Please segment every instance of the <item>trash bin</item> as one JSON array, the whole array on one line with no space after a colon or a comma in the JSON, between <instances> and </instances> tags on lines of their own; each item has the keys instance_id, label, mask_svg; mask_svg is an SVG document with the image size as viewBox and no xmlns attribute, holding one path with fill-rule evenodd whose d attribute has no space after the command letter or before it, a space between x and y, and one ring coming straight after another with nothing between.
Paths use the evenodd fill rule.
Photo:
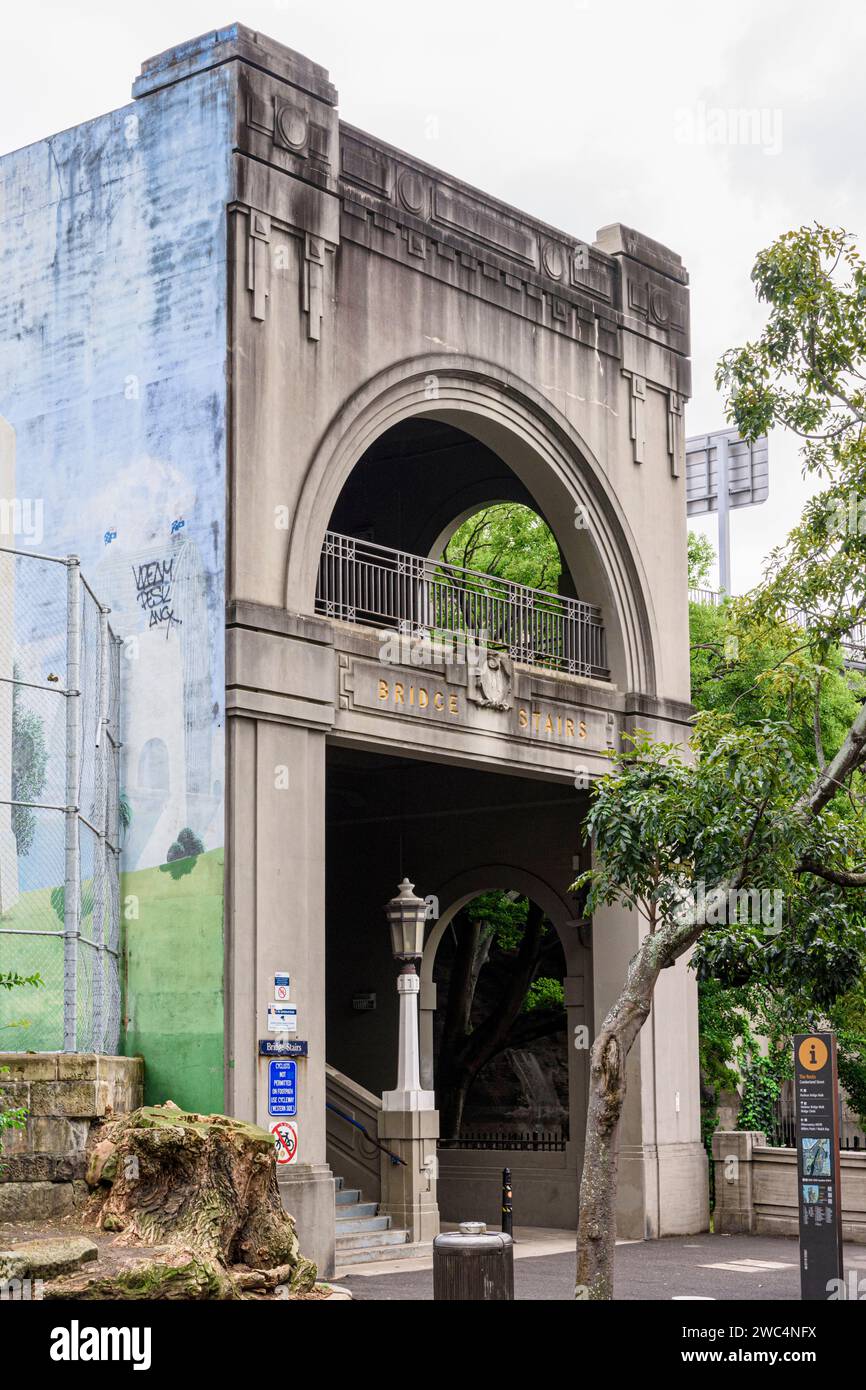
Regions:
<instances>
[{"instance_id":1,"label":"trash bin","mask_svg":"<svg viewBox=\"0 0 866 1390\"><path fill-rule=\"evenodd\" d=\"M505 1301L514 1299L513 1256L513 1243L510 1235L500 1232L489 1232L484 1222L463 1222L458 1230L437 1235L433 1243L434 1300L469 1301Z\"/></svg>"}]
</instances>

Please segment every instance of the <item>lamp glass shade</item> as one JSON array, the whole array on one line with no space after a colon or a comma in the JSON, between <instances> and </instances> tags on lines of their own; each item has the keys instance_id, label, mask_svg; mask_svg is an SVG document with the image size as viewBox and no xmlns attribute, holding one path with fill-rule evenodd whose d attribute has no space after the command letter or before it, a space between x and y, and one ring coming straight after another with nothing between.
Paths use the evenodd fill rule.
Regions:
<instances>
[{"instance_id":1,"label":"lamp glass shade","mask_svg":"<svg viewBox=\"0 0 866 1390\"><path fill-rule=\"evenodd\" d=\"M397 960L412 960L422 957L427 906L424 900L414 893L414 885L405 877L400 884L398 894L387 903L385 910L391 933L392 953Z\"/></svg>"}]
</instances>

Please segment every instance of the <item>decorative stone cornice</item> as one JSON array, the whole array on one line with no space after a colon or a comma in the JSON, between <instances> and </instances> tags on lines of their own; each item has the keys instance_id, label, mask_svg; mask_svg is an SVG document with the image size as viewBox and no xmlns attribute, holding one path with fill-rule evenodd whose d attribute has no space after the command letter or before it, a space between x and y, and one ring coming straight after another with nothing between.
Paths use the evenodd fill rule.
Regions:
<instances>
[{"instance_id":1,"label":"decorative stone cornice","mask_svg":"<svg viewBox=\"0 0 866 1390\"><path fill-rule=\"evenodd\" d=\"M602 228L594 244L575 238L337 119L337 93L323 68L263 35L237 24L209 33L145 62L133 90L138 98L220 66L234 64L237 74L234 144L239 178L235 201L277 221L286 203L293 209L289 227L303 234L303 295L310 339L318 338L327 251L348 241L523 317L607 357L620 360L625 369L680 398L688 393L688 275L676 253L621 223ZM264 317L267 295L268 236L250 224L252 247L249 289L254 318ZM316 203L332 195L339 208L338 241L309 225L324 215ZM259 180L268 196L257 201L244 193L252 178L242 167L254 163L268 179ZM275 171L285 173L296 191L288 198ZM639 456L639 413L632 432Z\"/></svg>"}]
</instances>

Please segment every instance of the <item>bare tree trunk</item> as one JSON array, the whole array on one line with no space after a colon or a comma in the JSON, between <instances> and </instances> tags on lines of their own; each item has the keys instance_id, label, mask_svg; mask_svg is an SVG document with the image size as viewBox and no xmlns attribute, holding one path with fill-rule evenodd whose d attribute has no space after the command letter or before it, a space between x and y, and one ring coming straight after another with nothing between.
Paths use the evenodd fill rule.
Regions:
<instances>
[{"instance_id":1,"label":"bare tree trunk","mask_svg":"<svg viewBox=\"0 0 866 1390\"><path fill-rule=\"evenodd\" d=\"M453 1083L444 1094L440 1110L440 1126L443 1137L457 1140L460 1136L465 1104L475 1078L474 1074L470 1074L462 1068L458 1080Z\"/></svg>"},{"instance_id":2,"label":"bare tree trunk","mask_svg":"<svg viewBox=\"0 0 866 1390\"><path fill-rule=\"evenodd\" d=\"M625 985L604 1020L590 1054L590 1094L587 1117L586 1144L580 1189L575 1298L601 1301L613 1299L613 1291L619 1126L626 1094L626 1066L628 1054L650 1012L655 984L662 967L670 965L694 943L703 928L670 922L654 934L647 935L630 961Z\"/></svg>"}]
</instances>

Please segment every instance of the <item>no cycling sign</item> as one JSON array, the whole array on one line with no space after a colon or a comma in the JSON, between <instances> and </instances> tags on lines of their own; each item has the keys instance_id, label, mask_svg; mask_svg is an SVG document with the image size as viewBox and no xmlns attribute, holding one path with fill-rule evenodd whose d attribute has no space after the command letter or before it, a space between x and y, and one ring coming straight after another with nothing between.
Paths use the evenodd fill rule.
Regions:
<instances>
[{"instance_id":1,"label":"no cycling sign","mask_svg":"<svg viewBox=\"0 0 866 1390\"><path fill-rule=\"evenodd\" d=\"M298 1128L296 1123L286 1120L281 1120L271 1123L270 1131L274 1138L276 1161L279 1166L293 1163L297 1161L298 1151Z\"/></svg>"}]
</instances>

